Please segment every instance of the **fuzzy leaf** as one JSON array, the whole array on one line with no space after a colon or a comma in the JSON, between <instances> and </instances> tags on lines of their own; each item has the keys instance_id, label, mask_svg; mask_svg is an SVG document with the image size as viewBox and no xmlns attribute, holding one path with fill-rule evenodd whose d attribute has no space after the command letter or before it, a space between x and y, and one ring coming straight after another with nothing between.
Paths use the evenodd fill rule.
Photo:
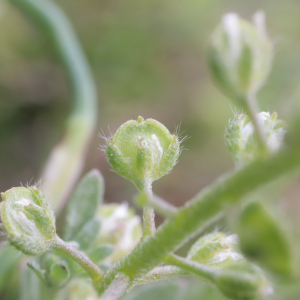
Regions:
<instances>
[{"instance_id":1,"label":"fuzzy leaf","mask_svg":"<svg viewBox=\"0 0 300 300\"><path fill-rule=\"evenodd\" d=\"M102 245L97 248L92 250L88 255L91 260L96 264L103 260L104 259L108 256L113 252L115 248L111 245L107 244L108 245Z\"/></svg>"},{"instance_id":2,"label":"fuzzy leaf","mask_svg":"<svg viewBox=\"0 0 300 300\"><path fill-rule=\"evenodd\" d=\"M85 250L89 248L89 247L94 241L97 237L101 226L101 223L99 219L95 218L85 223L81 230L74 236L73 235L73 240L77 242L80 246L80 250Z\"/></svg>"},{"instance_id":3,"label":"fuzzy leaf","mask_svg":"<svg viewBox=\"0 0 300 300\"><path fill-rule=\"evenodd\" d=\"M102 203L104 191L104 183L103 178L101 174L98 170L94 169L84 176L76 188L69 202L67 210L66 224L65 231L65 240L69 241L75 238L73 237L82 229L86 222L94 218L98 205Z\"/></svg>"}]
</instances>

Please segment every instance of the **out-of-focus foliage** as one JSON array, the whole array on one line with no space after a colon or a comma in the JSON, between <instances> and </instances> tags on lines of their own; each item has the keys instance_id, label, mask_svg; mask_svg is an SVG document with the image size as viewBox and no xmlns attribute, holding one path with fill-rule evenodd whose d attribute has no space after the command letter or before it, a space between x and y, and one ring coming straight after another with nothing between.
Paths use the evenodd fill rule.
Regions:
<instances>
[{"instance_id":1,"label":"out-of-focus foliage","mask_svg":"<svg viewBox=\"0 0 300 300\"><path fill-rule=\"evenodd\" d=\"M99 92L99 117L98 132L102 129L109 136L108 123L113 133L126 120L142 115L146 118L150 117L158 120L170 128L182 123L181 130L191 137L183 146L189 150L183 152L180 162L169 176L154 184L154 191L180 205L218 175L232 167L224 142L224 128L232 114L229 101L214 87L206 66L206 48L210 34L224 13L234 11L249 19L258 8L266 12L269 34L275 46L274 66L266 85L258 96L262 110L268 111L269 107L278 112L279 118L284 119L289 112L290 103L296 101L299 94L298 84L300 76L299 62L298 19L300 4L291 0L283 2L278 0L254 1L205 0L171 1L167 0L145 1L76 1L64 0L59 3L72 21L93 69ZM50 150L59 137L69 108L69 91L65 77L53 48L42 32L12 6L2 2L0 24L5 30L0 31L0 136L1 140L0 159L0 191L23 182L39 180L38 174ZM109 171L110 167L97 147L101 141L96 135L88 156L87 169L99 166L107 182L107 198L113 201L130 198L135 189ZM181 181L184 174L188 174L188 180Z\"/></svg>"},{"instance_id":2,"label":"out-of-focus foliage","mask_svg":"<svg viewBox=\"0 0 300 300\"><path fill-rule=\"evenodd\" d=\"M284 119L291 113L290 109L300 98L300 54L299 26L300 2L289 0L244 0L192 0L182 1L160 0L119 0L115 1L103 0L61 0L60 4L72 21L93 69L99 92L99 112L98 131L109 135L108 123L113 133L127 119L136 119L138 115L159 120L169 128L182 123L181 131L191 137L183 145L189 150L182 153L180 162L171 174L154 184L154 191L176 205L180 205L223 172L234 167L224 144L224 131L229 119L233 116L229 102L214 86L207 70L205 53L209 35L224 13L235 11L247 19L260 8L266 12L269 33L275 48L274 66L266 85L258 95L262 111L277 110L279 119ZM43 33L13 6L1 0L0 11L0 146L0 192L32 179L34 183L41 178L37 177L51 149L60 137L65 119L69 111L71 97L64 73L53 48ZM125 296L123 300L148 299L223 299L217 292L197 281L190 283L187 279L168 284L158 283L137 287L132 295ZM135 191L132 186L112 172L103 154L98 150L101 140L95 135L87 160L86 169L100 168L106 180L106 200L113 202L131 199ZM296 182L288 186L276 184L266 192L267 198L274 194L277 199L284 194L279 205L290 214L294 229L300 224L298 213L300 208L299 199L300 185ZM18 252L8 254L0 251L0 287L6 285L7 289L3 293L7 299L16 299L18 291L14 288L19 276L11 270L5 270L5 263L12 259L17 263ZM278 287L285 299L298 300L297 283Z\"/></svg>"}]
</instances>

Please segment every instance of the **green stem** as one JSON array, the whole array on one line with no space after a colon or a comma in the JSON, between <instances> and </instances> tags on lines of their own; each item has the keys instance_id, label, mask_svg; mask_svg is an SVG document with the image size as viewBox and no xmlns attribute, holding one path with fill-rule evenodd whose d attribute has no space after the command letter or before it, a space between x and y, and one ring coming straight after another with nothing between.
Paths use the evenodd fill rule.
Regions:
<instances>
[{"instance_id":1,"label":"green stem","mask_svg":"<svg viewBox=\"0 0 300 300\"><path fill-rule=\"evenodd\" d=\"M264 126L258 116L258 114L260 111L256 100L255 95L252 95L247 97L246 104L246 113L248 114L252 121L255 130L255 134L260 147L263 154L269 153L269 149L267 144L267 140L266 133L264 129Z\"/></svg>"},{"instance_id":2,"label":"green stem","mask_svg":"<svg viewBox=\"0 0 300 300\"><path fill-rule=\"evenodd\" d=\"M154 211L167 218L169 218L175 215L178 211L178 209L161 198L155 195L152 195L152 197L149 197L143 193L141 193L136 199L136 203L141 206L145 207L148 206L153 207Z\"/></svg>"},{"instance_id":3,"label":"green stem","mask_svg":"<svg viewBox=\"0 0 300 300\"><path fill-rule=\"evenodd\" d=\"M145 238L154 234L156 230L155 223L155 215L154 210L151 206L147 206L143 208L143 233L142 240L146 239ZM143 192L146 194L147 198L152 198L153 196L152 187L151 183L147 184L143 187Z\"/></svg>"},{"instance_id":4,"label":"green stem","mask_svg":"<svg viewBox=\"0 0 300 300\"><path fill-rule=\"evenodd\" d=\"M176 215L171 218L166 220L158 229L154 235L150 236L142 242L125 257L118 262L105 274L98 287L99 292L102 294L120 272L126 273L134 284L152 269L162 263L164 257L173 252L195 235L201 227L203 227L222 211L226 204L236 204L242 200L245 196L275 179L299 167L300 163L300 152L298 146L293 149L287 149L279 152L267 158L258 160L237 171L228 174L219 179L213 184L202 191L193 199L186 204Z\"/></svg>"},{"instance_id":5,"label":"green stem","mask_svg":"<svg viewBox=\"0 0 300 300\"><path fill-rule=\"evenodd\" d=\"M67 121L65 132L62 140L52 152L45 167L42 177L45 182L42 189L49 199L54 209L57 210L62 209L63 203L72 188L80 175L82 170L86 151L95 129L97 118L97 98L96 87L93 78L92 73L79 42L69 21L60 8L53 2L49 0L9 0L40 25L52 41L64 65L72 87L73 95L73 109Z\"/></svg>"},{"instance_id":6,"label":"green stem","mask_svg":"<svg viewBox=\"0 0 300 300\"><path fill-rule=\"evenodd\" d=\"M201 279L214 283L214 280L217 273L217 271L213 269L199 263L180 257L176 255L168 255L164 260L167 264L174 265L195 275Z\"/></svg>"},{"instance_id":7,"label":"green stem","mask_svg":"<svg viewBox=\"0 0 300 300\"><path fill-rule=\"evenodd\" d=\"M96 265L83 253L68 244L58 237L57 236L57 240L55 249L60 252L66 255L72 259L80 265L88 274L92 280L95 285L97 285L104 274L100 268Z\"/></svg>"},{"instance_id":8,"label":"green stem","mask_svg":"<svg viewBox=\"0 0 300 300\"><path fill-rule=\"evenodd\" d=\"M143 284L146 283L161 280L173 278L173 277L190 275L190 273L184 270L174 266L170 266L166 265L164 266L160 266L155 268L148 273L139 280L135 285ZM131 288L129 286L128 290Z\"/></svg>"}]
</instances>

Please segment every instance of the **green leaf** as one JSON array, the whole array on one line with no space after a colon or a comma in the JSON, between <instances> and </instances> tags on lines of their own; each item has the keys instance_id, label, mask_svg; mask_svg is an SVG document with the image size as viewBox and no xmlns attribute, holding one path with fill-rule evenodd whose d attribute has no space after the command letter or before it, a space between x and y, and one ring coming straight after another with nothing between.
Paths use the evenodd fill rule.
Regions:
<instances>
[{"instance_id":1,"label":"green leaf","mask_svg":"<svg viewBox=\"0 0 300 300\"><path fill-rule=\"evenodd\" d=\"M64 285L68 280L70 277L70 271L67 264L65 262L61 261L51 266L49 274L49 280L51 281L52 285L56 287L60 287Z\"/></svg>"},{"instance_id":2,"label":"green leaf","mask_svg":"<svg viewBox=\"0 0 300 300\"><path fill-rule=\"evenodd\" d=\"M36 275L43 283L45 286L53 288L57 288L61 287L67 283L71 276L70 266L68 262L64 258L62 255L51 252L50 253L46 253L41 256L32 259L28 261L27 265ZM72 270L73 275L78 274L78 270Z\"/></svg>"},{"instance_id":3,"label":"green leaf","mask_svg":"<svg viewBox=\"0 0 300 300\"><path fill-rule=\"evenodd\" d=\"M125 295L120 300L154 300L152 299L159 300L228 300L228 298L225 298L217 289L210 285L202 282L197 279L193 278L175 278L171 280L166 280L148 283L137 286L131 290Z\"/></svg>"},{"instance_id":4,"label":"green leaf","mask_svg":"<svg viewBox=\"0 0 300 300\"><path fill-rule=\"evenodd\" d=\"M243 210L236 225L240 240L241 251L248 257L260 263L265 267L272 271L285 276L293 274L294 263L294 259L288 233L283 230L280 218L276 218L269 213L259 202L254 202L247 205Z\"/></svg>"},{"instance_id":5,"label":"green leaf","mask_svg":"<svg viewBox=\"0 0 300 300\"><path fill-rule=\"evenodd\" d=\"M73 235L73 240L77 242L80 246L80 250L85 250L89 248L89 247L94 241L96 239L100 229L101 225L101 223L99 219L95 218L85 223L81 230L74 236Z\"/></svg>"},{"instance_id":6,"label":"green leaf","mask_svg":"<svg viewBox=\"0 0 300 300\"><path fill-rule=\"evenodd\" d=\"M107 244L108 245L102 245L97 248L90 251L88 255L91 260L96 264L97 264L108 256L113 252L115 248L111 245Z\"/></svg>"},{"instance_id":7,"label":"green leaf","mask_svg":"<svg viewBox=\"0 0 300 300\"><path fill-rule=\"evenodd\" d=\"M45 276L43 271L41 267L39 262L39 258L33 258L27 262L27 265L36 275L45 285L46 283Z\"/></svg>"},{"instance_id":8,"label":"green leaf","mask_svg":"<svg viewBox=\"0 0 300 300\"><path fill-rule=\"evenodd\" d=\"M40 294L40 282L36 275L28 268L25 266L26 267L21 270L20 281L20 300L37 300L41 299Z\"/></svg>"},{"instance_id":9,"label":"green leaf","mask_svg":"<svg viewBox=\"0 0 300 300\"><path fill-rule=\"evenodd\" d=\"M151 300L155 299L155 300L178 299L177 296L180 292L180 286L177 284L180 282L173 281L175 282L164 281L146 284L144 285L138 286L135 288L130 292L121 298L121 300L141 300L139 299L147 300Z\"/></svg>"},{"instance_id":10,"label":"green leaf","mask_svg":"<svg viewBox=\"0 0 300 300\"><path fill-rule=\"evenodd\" d=\"M8 282L11 278L11 274L16 270L17 266L23 257L20 252L13 247L4 246L6 247L0 247L0 291L2 291L6 286L7 280Z\"/></svg>"},{"instance_id":11,"label":"green leaf","mask_svg":"<svg viewBox=\"0 0 300 300\"><path fill-rule=\"evenodd\" d=\"M84 176L76 188L69 202L67 209L66 223L65 232L65 240L69 241L73 239L76 234L82 229L86 222L94 218L99 204L102 203L104 191L104 182L103 178L101 174L98 170L94 169Z\"/></svg>"}]
</instances>

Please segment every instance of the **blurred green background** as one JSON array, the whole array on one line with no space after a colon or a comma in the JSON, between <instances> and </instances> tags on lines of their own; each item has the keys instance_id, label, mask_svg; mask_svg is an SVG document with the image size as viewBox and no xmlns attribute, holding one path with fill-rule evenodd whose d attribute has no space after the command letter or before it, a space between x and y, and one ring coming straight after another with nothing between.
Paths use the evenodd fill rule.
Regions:
<instances>
[{"instance_id":1,"label":"blurred green background","mask_svg":"<svg viewBox=\"0 0 300 300\"><path fill-rule=\"evenodd\" d=\"M205 61L207 44L210 34L224 13L234 11L248 19L258 10L265 10L269 34L275 46L275 56L273 70L265 86L259 94L259 101L262 110L278 111L279 118L288 119L300 96L300 28L299 23L300 1L290 0L255 1L251 0L147 0L62 0L57 1L72 21L92 68L99 94L99 116L97 129L87 157L85 171L98 167L106 179L106 198L108 202L130 201L136 191L132 184L111 171L104 154L98 148L105 143L96 135L102 130L109 136L109 128L113 133L123 122L141 115L145 118L154 118L166 125L172 131L181 123L181 131L190 138L184 142L184 149L178 164L171 174L154 183L154 192L178 206L182 204L223 173L233 168L233 163L226 149L224 141L224 131L234 108L212 83ZM70 89L62 66L50 41L36 25L9 3L1 1L0 14L0 190L5 191L13 186L38 181L43 166L52 148L60 138L72 103ZM298 197L300 191L299 182L295 181L283 189L280 203L293 219L299 225L298 214L300 204Z\"/></svg>"}]
</instances>

